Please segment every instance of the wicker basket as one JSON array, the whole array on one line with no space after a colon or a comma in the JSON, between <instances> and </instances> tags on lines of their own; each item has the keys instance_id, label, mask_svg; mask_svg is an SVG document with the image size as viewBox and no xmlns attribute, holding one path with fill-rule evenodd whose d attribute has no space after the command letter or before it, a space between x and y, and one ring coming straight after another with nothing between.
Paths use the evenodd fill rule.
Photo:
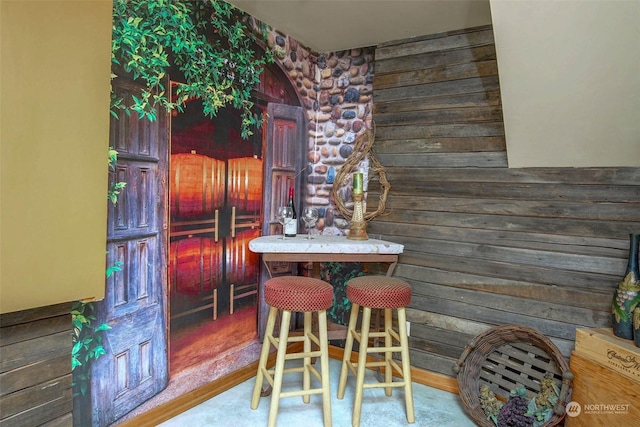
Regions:
<instances>
[{"instance_id":1,"label":"wicker basket","mask_svg":"<svg viewBox=\"0 0 640 427\"><path fill-rule=\"evenodd\" d=\"M505 325L491 328L476 336L466 347L453 369L457 376L460 396L466 411L476 422L479 426L496 427L484 412L479 402L479 387L485 384L493 391L499 400L507 401L511 390L524 385L527 391L527 399L534 397L540 390L540 381L548 371L552 373L560 392L558 402L554 408L554 414L544 425L544 427L554 426L564 418L567 400L570 396L573 377L566 360L551 341L535 330L517 325Z\"/></svg>"}]
</instances>

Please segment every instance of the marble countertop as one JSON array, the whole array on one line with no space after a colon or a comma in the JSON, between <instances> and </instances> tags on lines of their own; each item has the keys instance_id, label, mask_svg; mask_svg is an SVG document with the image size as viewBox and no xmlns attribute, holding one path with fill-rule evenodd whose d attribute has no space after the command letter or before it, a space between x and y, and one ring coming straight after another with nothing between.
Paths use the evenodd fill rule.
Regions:
<instances>
[{"instance_id":1,"label":"marble countertop","mask_svg":"<svg viewBox=\"0 0 640 427\"><path fill-rule=\"evenodd\" d=\"M329 236L315 235L312 240L307 240L307 235L298 235L295 237L287 237L284 241L281 235L273 235L271 236L264 236L253 239L249 242L249 247L251 251L258 253L333 253L356 254L399 254L403 252L404 245L387 241L374 239L362 240L350 240L345 236Z\"/></svg>"}]
</instances>

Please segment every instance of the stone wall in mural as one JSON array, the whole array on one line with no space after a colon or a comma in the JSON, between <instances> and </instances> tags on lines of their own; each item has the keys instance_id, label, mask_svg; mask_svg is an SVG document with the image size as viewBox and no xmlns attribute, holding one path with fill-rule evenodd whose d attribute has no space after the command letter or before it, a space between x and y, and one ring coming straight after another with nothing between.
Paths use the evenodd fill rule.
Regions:
<instances>
[{"instance_id":1,"label":"stone wall in mural","mask_svg":"<svg viewBox=\"0 0 640 427\"><path fill-rule=\"evenodd\" d=\"M305 205L313 205L320 209L320 218L317 227L321 234L343 235L349 226L349 219L344 219L336 209L331 197L336 171L342 166L353 150L353 146L359 134L372 127L372 85L374 70L374 47L369 47L337 52L323 53L314 52L290 37L272 29L269 33L269 47L273 52L300 95L307 113L308 125L308 178L305 194Z\"/></svg>"}]
</instances>

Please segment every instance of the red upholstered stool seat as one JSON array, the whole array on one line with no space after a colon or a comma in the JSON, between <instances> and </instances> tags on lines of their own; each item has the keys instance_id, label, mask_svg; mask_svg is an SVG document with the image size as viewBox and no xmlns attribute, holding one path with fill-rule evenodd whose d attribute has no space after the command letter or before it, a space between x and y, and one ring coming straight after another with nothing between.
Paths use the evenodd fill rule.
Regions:
<instances>
[{"instance_id":1,"label":"red upholstered stool seat","mask_svg":"<svg viewBox=\"0 0 640 427\"><path fill-rule=\"evenodd\" d=\"M322 394L323 419L325 427L331 427L332 423L329 375L329 358L326 311L330 308L333 302L333 289L331 285L319 279L299 276L279 276L265 282L264 291L265 302L270 306L251 403L251 409L257 409L262 393L264 379L273 387L267 424L268 427L275 427L280 398L302 396L304 403L309 403L311 394ZM293 391L282 391L283 374L302 372L302 389ZM292 312L303 312L303 333L289 334ZM267 363L271 346L277 347L276 362L274 369L268 369ZM302 367L285 367L285 363L295 359L302 359ZM277 316L280 311L281 316L279 335L274 334ZM290 343L302 343L302 351L295 352L297 347L287 348ZM317 331L313 330L312 315L317 314L318 324ZM311 380L313 376L321 381L319 387L312 388ZM316 368L311 360L320 357L320 372ZM320 350L313 350L314 345Z\"/></svg>"},{"instance_id":2,"label":"red upholstered stool seat","mask_svg":"<svg viewBox=\"0 0 640 427\"><path fill-rule=\"evenodd\" d=\"M337 395L338 399L342 399L345 394L348 373L352 372L356 377L352 426L358 427L360 423L364 388L384 387L386 396L390 396L393 387L404 387L406 418L409 423L415 422L406 320L405 308L410 302L412 294L411 285L400 279L383 276L361 276L348 281L346 289L347 298L352 302L352 306ZM385 381L365 384L365 368L384 368ZM371 313L372 309L380 309L384 311L384 325L382 330L370 330ZM351 355L354 340L359 342L359 351L357 364L351 361ZM362 308L362 320L360 330L357 330L360 308ZM393 357L393 353L400 353L401 362L399 364ZM393 310L397 311L397 327L394 327ZM367 355L374 355L374 361L367 361ZM383 353L384 361L378 361L379 353ZM394 372L400 380L393 380ZM380 346L376 346L377 341L384 343ZM374 339L374 344L370 345L370 339Z\"/></svg>"},{"instance_id":3,"label":"red upholstered stool seat","mask_svg":"<svg viewBox=\"0 0 640 427\"><path fill-rule=\"evenodd\" d=\"M390 277L372 276L363 276L352 279L348 282L347 289L347 298L353 303L363 306L379 309L405 307L410 303L412 292L410 285L399 279Z\"/></svg>"},{"instance_id":4,"label":"red upholstered stool seat","mask_svg":"<svg viewBox=\"0 0 640 427\"><path fill-rule=\"evenodd\" d=\"M290 276L282 276L268 280L265 284L264 291L264 295L266 303L271 306L279 309L300 312L315 311L326 310L330 308L333 302L333 289L331 285L321 280L308 277Z\"/></svg>"}]
</instances>

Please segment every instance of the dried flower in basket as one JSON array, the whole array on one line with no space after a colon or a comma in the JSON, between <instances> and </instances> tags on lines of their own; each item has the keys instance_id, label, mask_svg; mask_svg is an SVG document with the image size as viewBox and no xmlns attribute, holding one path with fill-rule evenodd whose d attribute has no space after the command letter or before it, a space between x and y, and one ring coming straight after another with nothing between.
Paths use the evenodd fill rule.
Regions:
<instances>
[{"instance_id":1,"label":"dried flower in basket","mask_svg":"<svg viewBox=\"0 0 640 427\"><path fill-rule=\"evenodd\" d=\"M549 420L553 416L555 403L557 403L560 392L551 373L546 373L540 382L540 392L528 403L528 410L526 414L534 419L533 423L533 427L540 427Z\"/></svg>"},{"instance_id":2,"label":"dried flower in basket","mask_svg":"<svg viewBox=\"0 0 640 427\"><path fill-rule=\"evenodd\" d=\"M479 398L480 404L486 415L488 420L490 420L497 425L499 412L503 405L503 403L497 399L493 391L484 383L480 388Z\"/></svg>"}]
</instances>

